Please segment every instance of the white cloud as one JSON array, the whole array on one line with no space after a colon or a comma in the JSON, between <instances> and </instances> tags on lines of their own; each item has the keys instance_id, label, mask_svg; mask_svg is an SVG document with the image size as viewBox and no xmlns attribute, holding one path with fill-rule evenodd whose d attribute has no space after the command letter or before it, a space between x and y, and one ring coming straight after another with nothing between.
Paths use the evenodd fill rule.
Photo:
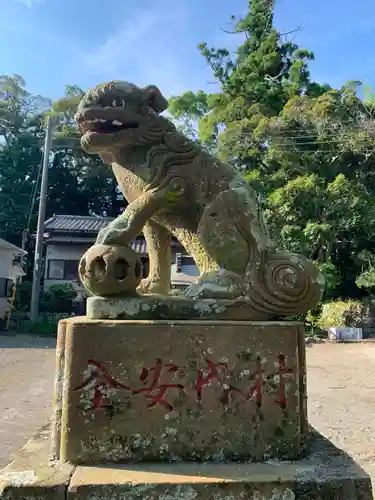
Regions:
<instances>
[{"instance_id":1,"label":"white cloud","mask_svg":"<svg viewBox=\"0 0 375 500\"><path fill-rule=\"evenodd\" d=\"M126 26L107 39L88 54L86 56L86 65L94 72L101 73L111 71L116 73L123 64L124 56L127 59L134 59L138 49L139 45L143 45L143 40L149 31L152 31L158 21L154 11L143 11Z\"/></svg>"},{"instance_id":2,"label":"white cloud","mask_svg":"<svg viewBox=\"0 0 375 500\"><path fill-rule=\"evenodd\" d=\"M21 3L29 8L32 8L35 4L40 3L44 0L15 0L20 3Z\"/></svg>"},{"instance_id":3,"label":"white cloud","mask_svg":"<svg viewBox=\"0 0 375 500\"><path fill-rule=\"evenodd\" d=\"M182 1L180 4L172 3L168 0L160 0L155 2L153 8L139 12L112 36L108 38L87 53L83 55L83 65L91 74L94 78L98 78L102 81L116 79L129 80L141 86L149 84L157 84L166 96L180 93L189 88L189 76L195 77L195 75L189 75L188 61L184 60L184 54L180 53L179 40L181 40L180 28L187 19L186 5Z\"/></svg>"}]
</instances>

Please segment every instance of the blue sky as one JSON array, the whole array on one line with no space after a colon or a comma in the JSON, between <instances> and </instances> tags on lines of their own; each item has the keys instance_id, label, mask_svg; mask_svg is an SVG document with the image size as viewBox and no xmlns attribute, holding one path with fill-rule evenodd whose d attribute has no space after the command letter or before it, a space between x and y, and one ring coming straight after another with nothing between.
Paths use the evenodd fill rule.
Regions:
<instances>
[{"instance_id":1,"label":"blue sky","mask_svg":"<svg viewBox=\"0 0 375 500\"><path fill-rule=\"evenodd\" d=\"M206 41L211 45L235 48L237 41L235 36L225 34L219 27L230 29L229 17L232 13L240 14L246 11L247 0L90 0L0 0L0 74L17 73L24 77L30 91L53 99L62 96L64 84L77 84L85 88L113 79L129 80L139 85L157 84L167 96L179 94L185 90L214 90L211 72L196 47L200 41ZM313 78L337 87L349 79L360 79L375 87L374 39L370 32L375 32L375 0L276 0L276 26L283 32L292 30L303 22L305 27L295 38L296 43L315 52L316 60L311 67Z\"/></svg>"}]
</instances>

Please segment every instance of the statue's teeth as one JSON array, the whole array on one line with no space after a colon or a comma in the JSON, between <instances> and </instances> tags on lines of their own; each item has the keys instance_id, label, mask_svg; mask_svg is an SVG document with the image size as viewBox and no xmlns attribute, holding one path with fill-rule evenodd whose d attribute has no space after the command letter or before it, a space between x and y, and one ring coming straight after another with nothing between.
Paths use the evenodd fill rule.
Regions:
<instances>
[{"instance_id":1,"label":"statue's teeth","mask_svg":"<svg viewBox=\"0 0 375 500\"><path fill-rule=\"evenodd\" d=\"M123 123L117 120L113 120L112 123L114 125L118 126L122 126L123 124Z\"/></svg>"},{"instance_id":2,"label":"statue's teeth","mask_svg":"<svg viewBox=\"0 0 375 500\"><path fill-rule=\"evenodd\" d=\"M99 119L100 122L104 123L108 120L103 119Z\"/></svg>"}]
</instances>

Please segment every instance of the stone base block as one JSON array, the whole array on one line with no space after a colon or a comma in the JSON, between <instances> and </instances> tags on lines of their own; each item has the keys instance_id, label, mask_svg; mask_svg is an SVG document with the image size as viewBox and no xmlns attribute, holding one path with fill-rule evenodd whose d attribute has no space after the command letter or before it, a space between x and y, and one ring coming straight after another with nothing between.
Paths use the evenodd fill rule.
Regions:
<instances>
[{"instance_id":1,"label":"stone base block","mask_svg":"<svg viewBox=\"0 0 375 500\"><path fill-rule=\"evenodd\" d=\"M59 463L55 462L50 459L51 432L51 425L47 423L35 437L28 441L12 463L0 472L0 500L27 500L31 499L44 500L66 500L66 495L69 483L75 467L67 463Z\"/></svg>"},{"instance_id":2,"label":"stone base block","mask_svg":"<svg viewBox=\"0 0 375 500\"><path fill-rule=\"evenodd\" d=\"M235 299L209 298L194 299L180 296L143 295L143 296L109 298L94 296L87 299L86 311L88 319L131 320L203 320L209 321L216 320L264 321L269 320L271 315L267 310L259 311L252 301L243 297ZM292 315L286 311L285 316Z\"/></svg>"},{"instance_id":3,"label":"stone base block","mask_svg":"<svg viewBox=\"0 0 375 500\"><path fill-rule=\"evenodd\" d=\"M0 500L7 500L101 500L115 500L119 499L138 500L283 500L373 500L370 477L349 457L316 432L312 434L310 451L305 459L293 462L271 461L264 463L251 463L199 464L193 463L126 465L104 464L100 466L79 466L75 469L67 464L61 465L50 463L48 459L49 444L45 430L41 435L29 442L16 460L0 474Z\"/></svg>"},{"instance_id":4,"label":"stone base block","mask_svg":"<svg viewBox=\"0 0 375 500\"><path fill-rule=\"evenodd\" d=\"M208 321L93 321L82 318L74 318L60 323L59 331L55 405L54 448L58 458L80 465L104 462L201 461L292 459L300 456L307 433L304 334L303 326L298 323Z\"/></svg>"}]
</instances>

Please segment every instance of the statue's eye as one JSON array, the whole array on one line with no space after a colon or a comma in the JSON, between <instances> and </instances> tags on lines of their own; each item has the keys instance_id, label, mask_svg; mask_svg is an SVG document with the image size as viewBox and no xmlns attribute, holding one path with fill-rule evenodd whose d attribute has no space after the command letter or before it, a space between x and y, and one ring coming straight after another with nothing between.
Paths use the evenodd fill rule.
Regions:
<instances>
[{"instance_id":1,"label":"statue's eye","mask_svg":"<svg viewBox=\"0 0 375 500\"><path fill-rule=\"evenodd\" d=\"M126 107L126 103L123 99L119 98L115 98L117 99L113 99L112 104L113 107Z\"/></svg>"}]
</instances>

